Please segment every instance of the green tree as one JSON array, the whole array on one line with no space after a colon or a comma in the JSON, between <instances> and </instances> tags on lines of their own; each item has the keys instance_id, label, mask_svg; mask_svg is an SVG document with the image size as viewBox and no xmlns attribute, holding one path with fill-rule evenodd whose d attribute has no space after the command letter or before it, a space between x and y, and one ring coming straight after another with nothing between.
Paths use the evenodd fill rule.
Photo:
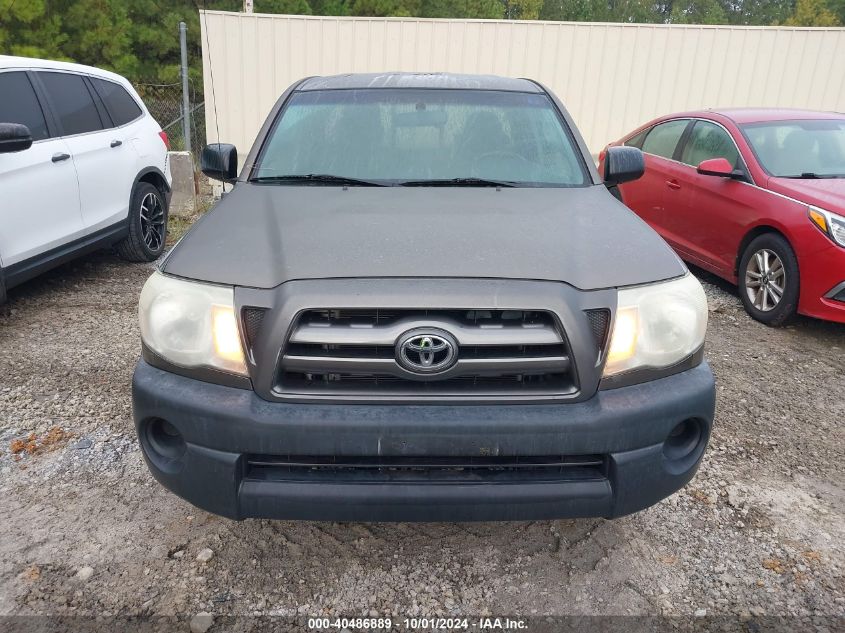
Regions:
<instances>
[{"instance_id":1,"label":"green tree","mask_svg":"<svg viewBox=\"0 0 845 633\"><path fill-rule=\"evenodd\" d=\"M537 19L544 0L375 0L352 0L348 14L359 16L400 16L443 18Z\"/></svg>"},{"instance_id":2,"label":"green tree","mask_svg":"<svg viewBox=\"0 0 845 633\"><path fill-rule=\"evenodd\" d=\"M346 16L350 14L350 3L346 0L311 0L310 4L315 15L332 16Z\"/></svg>"},{"instance_id":3,"label":"green tree","mask_svg":"<svg viewBox=\"0 0 845 633\"><path fill-rule=\"evenodd\" d=\"M827 0L827 6L828 10L835 14L841 24L845 25L845 0Z\"/></svg>"},{"instance_id":4,"label":"green tree","mask_svg":"<svg viewBox=\"0 0 845 633\"><path fill-rule=\"evenodd\" d=\"M156 83L175 83L180 77L180 55L178 33L178 23L185 20L188 28L189 59L198 63L200 52L199 15L185 2L182 7L177 4L164 14L157 14L159 0L136 0L130 4L129 15L132 24L130 48L138 61L133 79ZM199 63L192 68L192 79L199 81Z\"/></svg>"},{"instance_id":5,"label":"green tree","mask_svg":"<svg viewBox=\"0 0 845 633\"><path fill-rule=\"evenodd\" d=\"M533 20L538 19L543 4L543 0L504 0L504 17L507 19L512 19Z\"/></svg>"},{"instance_id":6,"label":"green tree","mask_svg":"<svg viewBox=\"0 0 845 633\"><path fill-rule=\"evenodd\" d=\"M725 24L729 21L724 10L723 4L718 0L689 0L681 2L674 2L669 17L670 23L687 24Z\"/></svg>"},{"instance_id":7,"label":"green tree","mask_svg":"<svg viewBox=\"0 0 845 633\"><path fill-rule=\"evenodd\" d=\"M689 23L753 25L766 25L783 22L794 12L795 0L665 0L661 1L641 0L545 0L539 17L546 20L658 23ZM845 11L845 0L828 0L829 3L841 3Z\"/></svg>"},{"instance_id":8,"label":"green tree","mask_svg":"<svg viewBox=\"0 0 845 633\"><path fill-rule=\"evenodd\" d=\"M34 57L48 57L58 59L67 59L61 50L69 37L62 31L62 23L58 14L49 15L46 0L0 0L0 53Z\"/></svg>"},{"instance_id":9,"label":"green tree","mask_svg":"<svg viewBox=\"0 0 845 633\"><path fill-rule=\"evenodd\" d=\"M132 34L133 24L129 17L128 4L123 0L58 0L51 3L51 11L61 16L62 32L74 35L67 38L62 47L62 54L70 59L82 61L110 69L123 75L136 76L139 64L138 60L132 49Z\"/></svg>"},{"instance_id":10,"label":"green tree","mask_svg":"<svg viewBox=\"0 0 845 633\"><path fill-rule=\"evenodd\" d=\"M255 0L254 11L261 13L292 14L311 15L312 9L308 0Z\"/></svg>"},{"instance_id":11,"label":"green tree","mask_svg":"<svg viewBox=\"0 0 845 633\"><path fill-rule=\"evenodd\" d=\"M782 23L793 13L795 5L795 0L721 0L729 24L742 25L770 25Z\"/></svg>"},{"instance_id":12,"label":"green tree","mask_svg":"<svg viewBox=\"0 0 845 633\"><path fill-rule=\"evenodd\" d=\"M666 22L671 12L672 2L656 3L645 0L611 0L607 4L608 21L631 23L655 23Z\"/></svg>"},{"instance_id":13,"label":"green tree","mask_svg":"<svg viewBox=\"0 0 845 633\"><path fill-rule=\"evenodd\" d=\"M587 0L546 0L541 8L539 17L544 20L563 21L605 21L609 19L606 3Z\"/></svg>"},{"instance_id":14,"label":"green tree","mask_svg":"<svg viewBox=\"0 0 845 633\"><path fill-rule=\"evenodd\" d=\"M419 0L354 0L351 7L351 14L357 16L362 16L383 17L387 16L394 17L407 17L420 15L422 2Z\"/></svg>"},{"instance_id":15,"label":"green tree","mask_svg":"<svg viewBox=\"0 0 845 633\"><path fill-rule=\"evenodd\" d=\"M792 16L784 24L792 26L838 26L840 22L836 14L829 10L823 0L797 0L795 10Z\"/></svg>"},{"instance_id":16,"label":"green tree","mask_svg":"<svg viewBox=\"0 0 845 633\"><path fill-rule=\"evenodd\" d=\"M421 4L421 10L420 17L436 18L502 19L504 12L504 6L500 0L424 0Z\"/></svg>"}]
</instances>

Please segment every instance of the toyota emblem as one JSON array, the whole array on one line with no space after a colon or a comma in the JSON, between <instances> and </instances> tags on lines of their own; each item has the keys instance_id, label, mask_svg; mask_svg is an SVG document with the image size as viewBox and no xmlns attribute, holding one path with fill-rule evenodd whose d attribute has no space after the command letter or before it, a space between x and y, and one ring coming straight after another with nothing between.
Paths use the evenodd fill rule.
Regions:
<instances>
[{"instance_id":1,"label":"toyota emblem","mask_svg":"<svg viewBox=\"0 0 845 633\"><path fill-rule=\"evenodd\" d=\"M400 336L396 344L396 359L399 365L408 371L413 373L430 375L444 372L453 366L457 360L457 342L448 332L434 328L419 328L407 332Z\"/></svg>"}]
</instances>

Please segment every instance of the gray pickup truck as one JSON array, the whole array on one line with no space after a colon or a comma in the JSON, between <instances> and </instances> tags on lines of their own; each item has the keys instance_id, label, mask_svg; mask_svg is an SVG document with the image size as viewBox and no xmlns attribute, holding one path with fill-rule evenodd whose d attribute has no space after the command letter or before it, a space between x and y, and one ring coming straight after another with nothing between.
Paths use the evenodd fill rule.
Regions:
<instances>
[{"instance_id":1,"label":"gray pickup truck","mask_svg":"<svg viewBox=\"0 0 845 633\"><path fill-rule=\"evenodd\" d=\"M708 311L702 287L659 236L611 195L607 187L642 175L643 157L636 148L611 147L601 177L567 111L554 95L534 81L487 76L400 73L307 78L281 95L239 171L237 149L221 142L206 147L201 159L205 174L235 186L169 253L143 288L140 301L142 352L133 380L134 417L145 459L156 480L195 505L223 516L346 521L528 520L591 516L616 517L643 509L686 485L698 467L710 435L714 412L714 379L702 356Z\"/></svg>"}]
</instances>

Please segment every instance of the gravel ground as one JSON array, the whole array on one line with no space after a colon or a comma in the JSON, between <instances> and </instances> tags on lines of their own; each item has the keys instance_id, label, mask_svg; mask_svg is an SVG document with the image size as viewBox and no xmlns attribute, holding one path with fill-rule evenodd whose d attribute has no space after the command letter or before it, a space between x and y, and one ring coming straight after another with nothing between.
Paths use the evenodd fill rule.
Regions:
<instances>
[{"instance_id":1,"label":"gravel ground","mask_svg":"<svg viewBox=\"0 0 845 633\"><path fill-rule=\"evenodd\" d=\"M718 394L716 430L697 477L684 490L648 510L620 519L488 524L355 524L225 520L198 510L158 486L144 466L131 424L130 377L140 349L136 312L138 292L153 266L126 264L104 252L63 267L12 291L0 328L0 614L109 615L137 616L214 614L220 629L222 615L364 615L642 614L683 616L845 616L845 487L843 483L845 400L845 327L804 319L785 329L771 330L747 318L732 288L702 273L712 311L706 355L717 376Z\"/></svg>"}]
</instances>

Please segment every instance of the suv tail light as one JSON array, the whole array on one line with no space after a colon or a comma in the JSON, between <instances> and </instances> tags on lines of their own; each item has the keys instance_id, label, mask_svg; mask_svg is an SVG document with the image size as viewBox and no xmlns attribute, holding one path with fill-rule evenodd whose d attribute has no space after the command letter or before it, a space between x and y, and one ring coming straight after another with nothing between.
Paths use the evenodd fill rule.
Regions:
<instances>
[{"instance_id":1,"label":"suv tail light","mask_svg":"<svg viewBox=\"0 0 845 633\"><path fill-rule=\"evenodd\" d=\"M166 132L162 130L158 133L165 146L167 150L170 150L170 144L169 139Z\"/></svg>"}]
</instances>

